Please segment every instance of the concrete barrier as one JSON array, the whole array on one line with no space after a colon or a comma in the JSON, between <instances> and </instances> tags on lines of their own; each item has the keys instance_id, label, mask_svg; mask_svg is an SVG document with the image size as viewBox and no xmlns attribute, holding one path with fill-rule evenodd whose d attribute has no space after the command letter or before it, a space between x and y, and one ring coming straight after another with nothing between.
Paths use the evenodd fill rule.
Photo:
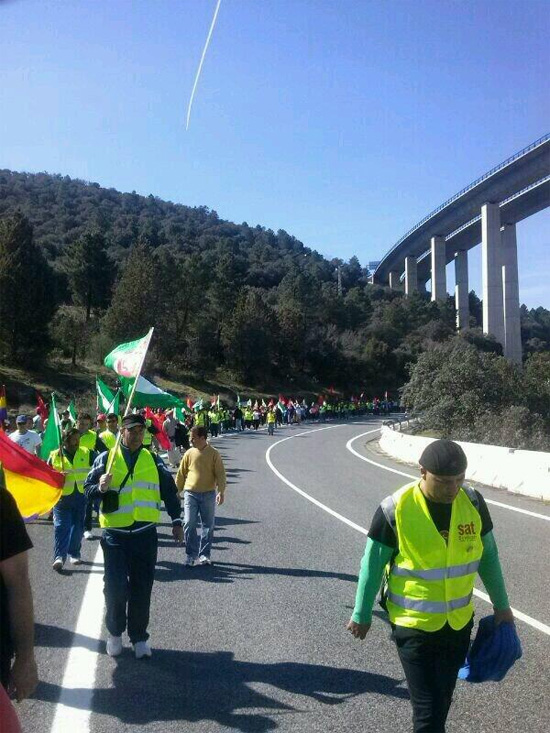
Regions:
<instances>
[{"instance_id":1,"label":"concrete barrier","mask_svg":"<svg viewBox=\"0 0 550 733\"><path fill-rule=\"evenodd\" d=\"M467 479L546 501L550 501L550 453L520 450L497 446L463 442L459 442L466 454L468 461ZM418 466L418 461L423 449L435 439L398 432L384 425L381 432L380 447L391 456L411 464Z\"/></svg>"}]
</instances>

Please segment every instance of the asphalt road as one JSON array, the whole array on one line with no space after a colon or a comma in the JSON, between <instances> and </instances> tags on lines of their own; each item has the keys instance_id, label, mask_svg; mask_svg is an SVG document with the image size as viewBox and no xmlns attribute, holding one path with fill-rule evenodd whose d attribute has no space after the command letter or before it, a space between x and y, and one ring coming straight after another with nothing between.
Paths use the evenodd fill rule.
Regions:
<instances>
[{"instance_id":1,"label":"asphalt road","mask_svg":"<svg viewBox=\"0 0 550 733\"><path fill-rule=\"evenodd\" d=\"M184 550L173 545L168 522L159 528L160 546L150 625L153 658L137 662L128 647L116 660L105 655L101 584L102 570L97 539L84 545L85 565L57 574L51 570L52 524L35 523L29 528L35 546L31 560L37 631L37 656L41 682L34 698L18 706L26 733L96 733L140 731L188 731L210 733L233 730L254 733L276 730L310 733L318 731L399 733L410 730L410 707L404 679L383 615L377 612L368 638L360 643L344 630L353 606L357 574L366 539L364 534L297 492L297 488L354 524L366 529L379 501L408 480L360 459L346 448L348 441L379 426L379 422L367 419L350 423L283 428L272 439L263 431L215 440L227 466L230 481L226 502L218 511L213 567L183 568ZM475 685L459 682L448 724L449 733L514 731L536 733L549 731L550 635L521 620L517 622L525 654L502 683ZM490 504L512 606L548 626L550 622L548 521ZM415 471L379 454L372 433L353 441L353 449L368 459L411 474ZM484 488L486 498L550 517L550 508L539 502ZM489 614L491 605L476 598L476 618ZM290 486L269 467L265 456L270 447L269 460Z\"/></svg>"}]
</instances>

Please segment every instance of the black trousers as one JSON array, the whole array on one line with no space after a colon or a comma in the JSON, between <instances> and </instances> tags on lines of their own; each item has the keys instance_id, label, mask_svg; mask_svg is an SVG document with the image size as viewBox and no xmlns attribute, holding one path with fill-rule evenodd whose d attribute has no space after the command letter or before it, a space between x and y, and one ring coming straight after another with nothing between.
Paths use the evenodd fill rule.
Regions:
<instances>
[{"instance_id":1,"label":"black trousers","mask_svg":"<svg viewBox=\"0 0 550 733\"><path fill-rule=\"evenodd\" d=\"M413 733L445 733L445 725L457 679L458 672L465 660L468 650L473 621L470 621L463 629L455 631L447 624L437 632L428 632L397 626L393 626L392 637L396 644L399 657L405 673L413 710Z\"/></svg>"},{"instance_id":2,"label":"black trousers","mask_svg":"<svg viewBox=\"0 0 550 733\"><path fill-rule=\"evenodd\" d=\"M124 534L113 531L105 530L101 539L101 544L104 555L104 592L106 603L106 627L111 635L120 636L127 628L129 637L132 644L149 639L147 629L149 621L150 604L157 554L157 529L153 527L140 532Z\"/></svg>"}]
</instances>

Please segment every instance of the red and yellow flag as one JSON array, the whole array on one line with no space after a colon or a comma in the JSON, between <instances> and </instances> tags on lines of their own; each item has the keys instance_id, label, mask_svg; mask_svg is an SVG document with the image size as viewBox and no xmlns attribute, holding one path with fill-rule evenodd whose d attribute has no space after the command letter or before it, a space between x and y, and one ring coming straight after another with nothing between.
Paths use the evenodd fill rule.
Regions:
<instances>
[{"instance_id":1,"label":"red and yellow flag","mask_svg":"<svg viewBox=\"0 0 550 733\"><path fill-rule=\"evenodd\" d=\"M14 498L21 514L26 521L30 520L51 510L60 498L64 482L64 475L49 466L39 458L29 453L11 440L0 430L0 465L3 470L6 486Z\"/></svg>"}]
</instances>

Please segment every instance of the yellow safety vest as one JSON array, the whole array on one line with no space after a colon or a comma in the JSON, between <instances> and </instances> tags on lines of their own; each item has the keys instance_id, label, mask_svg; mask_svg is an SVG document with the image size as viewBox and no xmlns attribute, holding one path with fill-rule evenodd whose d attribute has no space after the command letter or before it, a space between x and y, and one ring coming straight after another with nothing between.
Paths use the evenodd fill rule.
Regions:
<instances>
[{"instance_id":1,"label":"yellow safety vest","mask_svg":"<svg viewBox=\"0 0 550 733\"><path fill-rule=\"evenodd\" d=\"M144 447L148 447L152 445L153 436L151 432L147 429L152 426L152 419L146 419L146 425L142 442Z\"/></svg>"},{"instance_id":2,"label":"yellow safety vest","mask_svg":"<svg viewBox=\"0 0 550 733\"><path fill-rule=\"evenodd\" d=\"M72 463L64 453L62 460L59 449L52 451L50 455L50 461L53 468L57 470L66 472L65 481L62 492L62 496L67 496L73 493L75 485L79 493L84 494L84 482L90 470L90 452L87 448L79 447L75 453Z\"/></svg>"},{"instance_id":3,"label":"yellow safety vest","mask_svg":"<svg viewBox=\"0 0 550 733\"><path fill-rule=\"evenodd\" d=\"M382 503L382 508L391 525L393 518L398 544L398 554L388 568L388 582L387 607L391 622L397 625L431 632L439 630L447 623L455 630L463 628L471 619L474 611L472 597L475 578L483 551L481 536L481 516L468 494L474 497L473 490L461 488L453 502L447 543L439 533L431 517L418 481L400 489Z\"/></svg>"},{"instance_id":4,"label":"yellow safety vest","mask_svg":"<svg viewBox=\"0 0 550 733\"><path fill-rule=\"evenodd\" d=\"M97 436L94 430L89 430L80 436L79 446L86 448L89 450L94 450L96 445Z\"/></svg>"},{"instance_id":5,"label":"yellow safety vest","mask_svg":"<svg viewBox=\"0 0 550 733\"><path fill-rule=\"evenodd\" d=\"M195 424L198 426L202 426L206 427L207 423L207 414L204 412L200 411L196 416L195 420Z\"/></svg>"},{"instance_id":6,"label":"yellow safety vest","mask_svg":"<svg viewBox=\"0 0 550 733\"><path fill-rule=\"evenodd\" d=\"M110 528L123 528L129 526L135 522L147 522L158 523L160 519L160 509L161 501L158 469L149 451L141 449L132 474L128 477L124 486L119 493L119 507L117 511L103 515L101 503L99 518L101 527ZM118 491L129 471L120 446L116 453L111 472L113 476L110 486L112 490ZM114 452L110 450L109 457Z\"/></svg>"},{"instance_id":7,"label":"yellow safety vest","mask_svg":"<svg viewBox=\"0 0 550 733\"><path fill-rule=\"evenodd\" d=\"M99 434L99 438L102 440L105 445L109 450L114 448L116 442L117 436L116 434L107 429Z\"/></svg>"},{"instance_id":8,"label":"yellow safety vest","mask_svg":"<svg viewBox=\"0 0 550 733\"><path fill-rule=\"evenodd\" d=\"M267 418L267 423L271 424L276 422L276 417L274 412L268 412L267 415L266 420Z\"/></svg>"}]
</instances>

